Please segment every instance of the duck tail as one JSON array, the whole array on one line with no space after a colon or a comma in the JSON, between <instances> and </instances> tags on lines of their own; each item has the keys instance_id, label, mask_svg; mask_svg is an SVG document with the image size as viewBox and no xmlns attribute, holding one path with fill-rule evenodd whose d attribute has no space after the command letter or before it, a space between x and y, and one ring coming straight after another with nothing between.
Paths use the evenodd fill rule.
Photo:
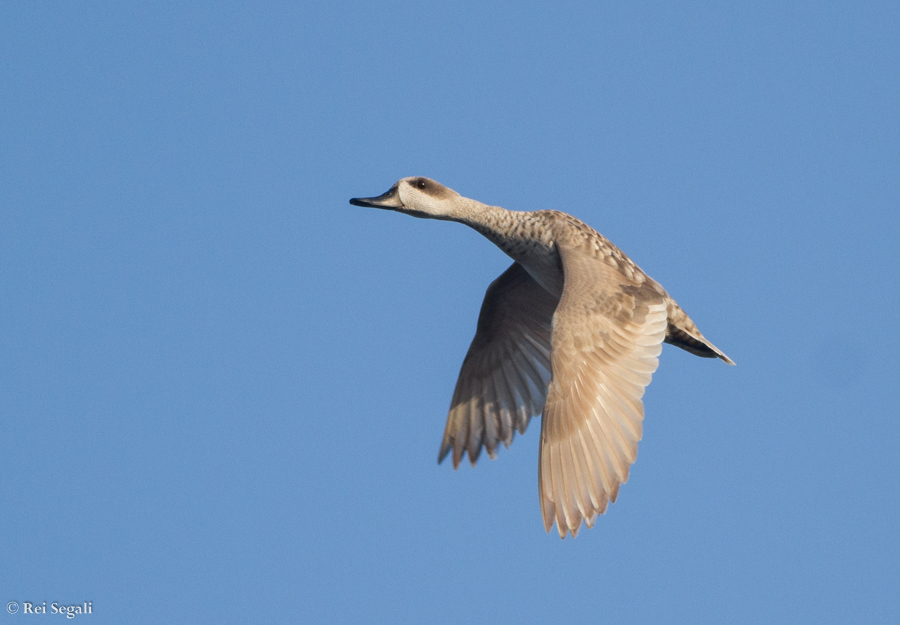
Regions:
<instances>
[{"instance_id":1,"label":"duck tail","mask_svg":"<svg viewBox=\"0 0 900 625\"><path fill-rule=\"evenodd\" d=\"M668 323L665 342L673 345L700 357L709 358L719 358L730 365L736 365L727 355L706 339L686 313L671 298L668 303Z\"/></svg>"}]
</instances>

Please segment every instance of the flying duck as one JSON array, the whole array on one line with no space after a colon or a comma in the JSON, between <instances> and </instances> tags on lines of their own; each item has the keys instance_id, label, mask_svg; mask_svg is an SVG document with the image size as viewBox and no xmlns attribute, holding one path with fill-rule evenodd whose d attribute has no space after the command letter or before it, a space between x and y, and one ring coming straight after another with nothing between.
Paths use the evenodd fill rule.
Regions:
<instances>
[{"instance_id":1,"label":"flying duck","mask_svg":"<svg viewBox=\"0 0 900 625\"><path fill-rule=\"evenodd\" d=\"M489 286L482 305L475 335L463 363L455 389L437 462L451 454L456 469L466 453L474 467L483 447L495 459L499 443L509 446L516 431L524 433L532 416L542 415L539 461L539 488L542 517L548 533L555 521L560 537L575 536L583 523L589 528L616 498L621 484L626 482L642 436L643 394L657 365L664 341L703 358L718 358L731 365L735 363L709 341L666 291L605 237L572 215L552 210L520 212L479 203L425 177L407 177L378 197L350 199L352 205L392 210L416 217L460 222L477 230L515 261Z\"/></svg>"}]
</instances>

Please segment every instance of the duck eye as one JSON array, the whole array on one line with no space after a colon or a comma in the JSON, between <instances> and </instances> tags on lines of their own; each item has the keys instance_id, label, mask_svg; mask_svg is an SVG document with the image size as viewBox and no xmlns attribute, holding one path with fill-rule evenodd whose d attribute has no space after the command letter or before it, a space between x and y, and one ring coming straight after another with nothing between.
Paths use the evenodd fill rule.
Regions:
<instances>
[{"instance_id":1,"label":"duck eye","mask_svg":"<svg viewBox=\"0 0 900 625\"><path fill-rule=\"evenodd\" d=\"M426 181L422 179L419 179L416 184L416 186L420 189L425 189L426 187Z\"/></svg>"}]
</instances>

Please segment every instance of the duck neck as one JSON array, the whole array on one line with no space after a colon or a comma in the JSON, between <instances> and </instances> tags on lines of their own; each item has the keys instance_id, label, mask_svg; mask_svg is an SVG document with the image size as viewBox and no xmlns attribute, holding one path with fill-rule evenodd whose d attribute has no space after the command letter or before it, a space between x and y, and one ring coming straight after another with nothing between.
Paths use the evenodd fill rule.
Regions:
<instances>
[{"instance_id":1,"label":"duck neck","mask_svg":"<svg viewBox=\"0 0 900 625\"><path fill-rule=\"evenodd\" d=\"M488 205L460 196L453 199L453 205L439 214L428 214L431 218L462 223L476 230L502 250L506 254L525 268L532 278L546 290L557 297L561 296L564 280L562 267L554 239L553 211L520 212L507 210L501 207Z\"/></svg>"},{"instance_id":2,"label":"duck neck","mask_svg":"<svg viewBox=\"0 0 900 625\"><path fill-rule=\"evenodd\" d=\"M487 205L473 200L466 199L463 211L459 211L461 216L456 220L477 231L503 249L503 242L513 235L515 228L515 220L513 212L498 206Z\"/></svg>"},{"instance_id":3,"label":"duck neck","mask_svg":"<svg viewBox=\"0 0 900 625\"><path fill-rule=\"evenodd\" d=\"M478 231L513 259L521 264L540 282L551 291L555 290L556 275L559 271L557 254L553 241L552 229L545 219L545 213L512 211L496 206L487 205L468 199L465 208L456 220Z\"/></svg>"}]
</instances>

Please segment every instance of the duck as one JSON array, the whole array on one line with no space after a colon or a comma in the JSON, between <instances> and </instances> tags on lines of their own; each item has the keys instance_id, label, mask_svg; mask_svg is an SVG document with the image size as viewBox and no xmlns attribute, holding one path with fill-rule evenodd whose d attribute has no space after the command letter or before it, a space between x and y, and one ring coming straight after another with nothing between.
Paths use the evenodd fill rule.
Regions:
<instances>
[{"instance_id":1,"label":"duck","mask_svg":"<svg viewBox=\"0 0 900 625\"><path fill-rule=\"evenodd\" d=\"M589 529L617 497L621 485L627 481L641 439L644 414L642 398L658 365L663 343L668 343L700 357L719 359L732 366L734 362L708 340L666 290L604 236L574 216L557 210L515 211L469 199L430 178L418 176L402 178L380 196L350 199L351 205L395 211L415 217L457 222L471 227L492 242L515 262L487 287L474 336L463 362L453 394L438 458L439 464L449 455L456 470L466 455L474 468L483 448L493 460L501 443L508 448L517 432L524 434L532 417L541 417L538 475L540 506L545 529L549 534L555 522L560 537L576 536L583 523Z\"/></svg>"}]
</instances>

